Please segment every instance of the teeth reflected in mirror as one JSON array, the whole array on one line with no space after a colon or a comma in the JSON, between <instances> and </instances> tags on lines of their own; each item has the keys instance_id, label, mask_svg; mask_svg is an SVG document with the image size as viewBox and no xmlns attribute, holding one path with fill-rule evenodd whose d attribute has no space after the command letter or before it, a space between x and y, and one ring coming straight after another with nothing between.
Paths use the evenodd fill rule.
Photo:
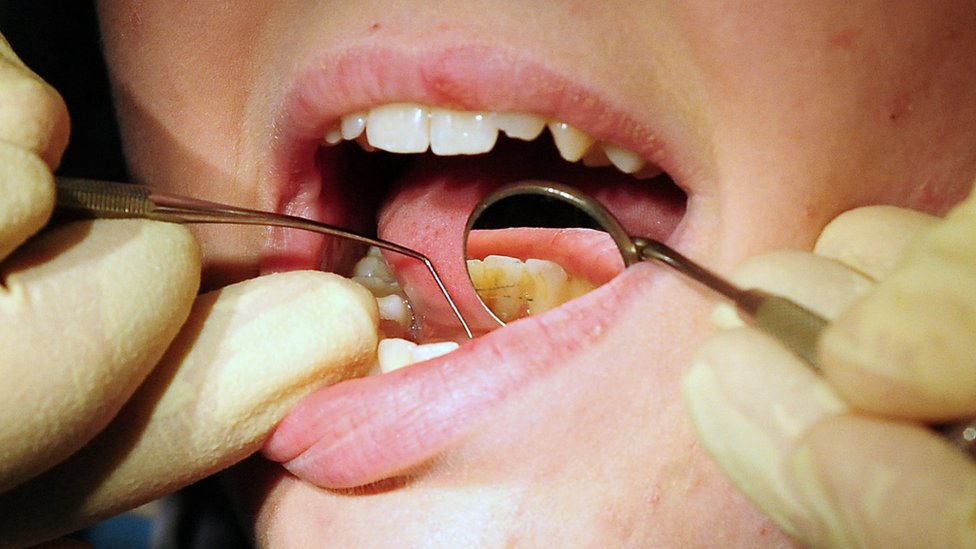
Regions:
<instances>
[{"instance_id":1,"label":"teeth reflected in mirror","mask_svg":"<svg viewBox=\"0 0 976 549\"><path fill-rule=\"evenodd\" d=\"M543 313L585 294L610 280L630 264L621 250L633 244L613 217L594 202L580 202L569 190L548 182L529 181L503 186L484 199L469 218L465 235L465 254L468 275L482 303L500 324Z\"/></svg>"}]
</instances>

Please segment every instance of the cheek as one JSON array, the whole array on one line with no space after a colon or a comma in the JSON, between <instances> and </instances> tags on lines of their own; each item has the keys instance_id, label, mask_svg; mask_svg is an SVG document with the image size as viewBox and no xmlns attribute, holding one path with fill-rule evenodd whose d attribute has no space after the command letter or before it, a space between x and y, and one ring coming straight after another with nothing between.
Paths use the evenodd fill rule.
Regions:
<instances>
[{"instance_id":1,"label":"cheek","mask_svg":"<svg viewBox=\"0 0 976 549\"><path fill-rule=\"evenodd\" d=\"M255 50L261 43L260 4L251 2L228 8L223 1L199 0L188 2L147 2L131 0L101 0L99 7L106 59L109 65L128 155L136 175L157 185L185 193L202 186L206 195L208 186L198 183L206 177L226 177L241 169L240 144L247 129L246 111L253 76L250 71Z\"/></svg>"},{"instance_id":2,"label":"cheek","mask_svg":"<svg viewBox=\"0 0 976 549\"><path fill-rule=\"evenodd\" d=\"M836 4L804 2L781 6L740 2L720 10L701 4L686 4L674 10L675 20L695 64L699 67L714 131L709 138L715 158L714 176L722 196L701 198L694 216L723 234L713 251L722 254L720 264L732 266L748 256L778 247L809 248L824 224L842 211L867 204L891 204L939 214L966 195L976 171L976 33L972 32L974 13L969 2L929 4L889 2Z\"/></svg>"}]
</instances>

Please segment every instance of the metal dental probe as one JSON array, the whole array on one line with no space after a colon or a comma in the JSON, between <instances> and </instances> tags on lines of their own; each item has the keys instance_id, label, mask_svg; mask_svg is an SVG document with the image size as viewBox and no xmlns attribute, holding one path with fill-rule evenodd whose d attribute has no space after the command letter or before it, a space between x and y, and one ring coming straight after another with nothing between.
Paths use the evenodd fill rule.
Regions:
<instances>
[{"instance_id":1,"label":"metal dental probe","mask_svg":"<svg viewBox=\"0 0 976 549\"><path fill-rule=\"evenodd\" d=\"M311 231L381 248L413 258L423 263L447 301L469 338L474 338L470 328L430 260L421 253L394 243L357 234L344 229L300 217L235 207L162 192L147 186L78 178L56 177L57 195L56 209L60 212L91 218L137 218L177 223L212 223L271 226Z\"/></svg>"}]
</instances>

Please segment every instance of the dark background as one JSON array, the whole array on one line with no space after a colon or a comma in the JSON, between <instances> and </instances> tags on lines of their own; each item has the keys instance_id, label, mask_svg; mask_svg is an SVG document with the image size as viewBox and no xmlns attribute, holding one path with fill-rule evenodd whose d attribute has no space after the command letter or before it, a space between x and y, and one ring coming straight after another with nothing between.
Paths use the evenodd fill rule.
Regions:
<instances>
[{"instance_id":1,"label":"dark background","mask_svg":"<svg viewBox=\"0 0 976 549\"><path fill-rule=\"evenodd\" d=\"M104 64L102 59L94 3L90 0L0 0L0 31L25 63L61 93L68 107L72 124L71 139L59 170L60 174L125 181L127 177Z\"/></svg>"}]
</instances>

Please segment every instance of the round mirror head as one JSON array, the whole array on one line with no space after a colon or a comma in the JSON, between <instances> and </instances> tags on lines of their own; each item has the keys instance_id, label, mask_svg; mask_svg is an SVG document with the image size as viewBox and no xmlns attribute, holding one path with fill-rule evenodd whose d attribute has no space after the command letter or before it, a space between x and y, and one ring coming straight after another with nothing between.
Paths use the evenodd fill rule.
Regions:
<instances>
[{"instance_id":1,"label":"round mirror head","mask_svg":"<svg viewBox=\"0 0 976 549\"><path fill-rule=\"evenodd\" d=\"M481 301L496 320L503 324L528 316L540 314L588 292L611 279L624 268L638 261L633 242L615 218L596 200L573 188L547 181L522 181L501 187L483 199L468 218L465 234L465 255L468 275Z\"/></svg>"}]
</instances>

